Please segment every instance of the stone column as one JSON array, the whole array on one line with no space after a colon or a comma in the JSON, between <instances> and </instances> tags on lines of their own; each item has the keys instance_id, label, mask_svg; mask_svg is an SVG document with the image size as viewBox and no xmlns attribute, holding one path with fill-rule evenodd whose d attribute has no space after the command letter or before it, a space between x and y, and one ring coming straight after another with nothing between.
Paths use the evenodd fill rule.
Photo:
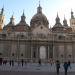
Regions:
<instances>
[{"instance_id":1,"label":"stone column","mask_svg":"<svg viewBox=\"0 0 75 75\"><path fill-rule=\"evenodd\" d=\"M56 55L55 59L58 60L59 58L59 54L58 43L55 47L56 52L55 50L56 54Z\"/></svg>"},{"instance_id":2,"label":"stone column","mask_svg":"<svg viewBox=\"0 0 75 75\"><path fill-rule=\"evenodd\" d=\"M17 44L17 54L16 52L17 56L17 60L19 61L20 53L20 41L18 37Z\"/></svg>"},{"instance_id":3,"label":"stone column","mask_svg":"<svg viewBox=\"0 0 75 75\"><path fill-rule=\"evenodd\" d=\"M75 45L72 41L72 61L75 62L75 50L74 52L75 46L74 48Z\"/></svg>"},{"instance_id":4,"label":"stone column","mask_svg":"<svg viewBox=\"0 0 75 75\"><path fill-rule=\"evenodd\" d=\"M40 47L38 45L38 60L40 57Z\"/></svg>"},{"instance_id":5,"label":"stone column","mask_svg":"<svg viewBox=\"0 0 75 75\"><path fill-rule=\"evenodd\" d=\"M66 49L67 45L65 43L64 41L64 61L68 60L66 59L67 55L67 47Z\"/></svg>"},{"instance_id":6,"label":"stone column","mask_svg":"<svg viewBox=\"0 0 75 75\"><path fill-rule=\"evenodd\" d=\"M39 54L38 47L37 45L36 52L36 58L38 62Z\"/></svg>"},{"instance_id":7,"label":"stone column","mask_svg":"<svg viewBox=\"0 0 75 75\"><path fill-rule=\"evenodd\" d=\"M73 43L73 50L74 58L73 59L75 63L75 43Z\"/></svg>"},{"instance_id":8,"label":"stone column","mask_svg":"<svg viewBox=\"0 0 75 75\"><path fill-rule=\"evenodd\" d=\"M54 51L55 47L53 42L53 58L51 59L55 59L55 49Z\"/></svg>"},{"instance_id":9,"label":"stone column","mask_svg":"<svg viewBox=\"0 0 75 75\"><path fill-rule=\"evenodd\" d=\"M11 43L12 45L11 41L9 41L7 47L8 51L7 55L9 59L12 59L11 50Z\"/></svg>"},{"instance_id":10,"label":"stone column","mask_svg":"<svg viewBox=\"0 0 75 75\"><path fill-rule=\"evenodd\" d=\"M31 45L31 63L33 59L33 47Z\"/></svg>"},{"instance_id":11,"label":"stone column","mask_svg":"<svg viewBox=\"0 0 75 75\"><path fill-rule=\"evenodd\" d=\"M49 56L50 50L49 52L50 48L48 45L48 59L49 61Z\"/></svg>"}]
</instances>

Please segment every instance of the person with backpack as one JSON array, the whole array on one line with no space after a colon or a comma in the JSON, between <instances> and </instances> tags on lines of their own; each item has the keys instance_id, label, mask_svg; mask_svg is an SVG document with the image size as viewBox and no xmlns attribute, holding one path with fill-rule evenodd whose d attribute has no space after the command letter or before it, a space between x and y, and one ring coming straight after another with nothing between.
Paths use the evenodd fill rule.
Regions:
<instances>
[{"instance_id":1,"label":"person with backpack","mask_svg":"<svg viewBox=\"0 0 75 75\"><path fill-rule=\"evenodd\" d=\"M63 67L64 65L65 75L67 75L68 65L67 61L66 63L65 61L64 63Z\"/></svg>"},{"instance_id":2,"label":"person with backpack","mask_svg":"<svg viewBox=\"0 0 75 75\"><path fill-rule=\"evenodd\" d=\"M56 62L56 67L57 75L59 75L60 63L58 59Z\"/></svg>"}]
</instances>

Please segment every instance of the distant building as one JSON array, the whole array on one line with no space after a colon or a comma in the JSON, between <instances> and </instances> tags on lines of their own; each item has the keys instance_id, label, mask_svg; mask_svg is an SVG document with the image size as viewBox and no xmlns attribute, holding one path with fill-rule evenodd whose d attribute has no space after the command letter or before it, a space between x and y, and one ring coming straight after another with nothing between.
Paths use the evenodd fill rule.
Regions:
<instances>
[{"instance_id":1,"label":"distant building","mask_svg":"<svg viewBox=\"0 0 75 75\"><path fill-rule=\"evenodd\" d=\"M26 16L25 18L24 11L21 17L21 19L19 23L15 25L14 20L14 16L12 15L10 19L10 22L2 28L2 27L4 20L3 9L4 11L3 7L0 14L0 58L9 60L11 59L17 61L23 59L37 62L39 58L40 59L44 62L45 61L53 60L53 61L57 60L57 59L61 61L61 62L69 60L73 62L75 62L75 33L75 29L72 28L75 28L75 25L71 24L75 22L74 15L73 17L73 12L71 12L70 26L68 26L67 21L64 17L63 24L60 23L60 19L58 15L59 14L57 14L55 25L51 28L49 28L49 22L47 18L43 13L42 10L42 6L41 8L40 3L37 9L37 12L32 18L30 22L30 25L27 24L25 20Z\"/></svg>"}]
</instances>

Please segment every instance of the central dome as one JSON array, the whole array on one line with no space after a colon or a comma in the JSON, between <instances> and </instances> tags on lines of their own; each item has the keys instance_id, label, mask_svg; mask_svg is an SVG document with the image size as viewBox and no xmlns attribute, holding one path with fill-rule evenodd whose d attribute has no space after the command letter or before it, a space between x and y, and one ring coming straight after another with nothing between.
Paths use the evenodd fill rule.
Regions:
<instances>
[{"instance_id":1,"label":"central dome","mask_svg":"<svg viewBox=\"0 0 75 75\"><path fill-rule=\"evenodd\" d=\"M42 7L39 5L38 9L37 7L37 12L32 18L30 24L32 28L34 28L42 24L43 25L48 28L49 26L49 25L48 21L46 17L42 12Z\"/></svg>"}]
</instances>

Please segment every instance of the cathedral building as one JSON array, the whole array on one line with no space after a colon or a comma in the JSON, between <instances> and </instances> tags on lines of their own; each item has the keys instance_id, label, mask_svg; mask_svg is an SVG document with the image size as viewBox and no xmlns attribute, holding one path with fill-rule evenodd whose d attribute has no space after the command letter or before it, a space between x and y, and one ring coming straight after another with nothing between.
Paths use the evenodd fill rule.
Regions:
<instances>
[{"instance_id":1,"label":"cathedral building","mask_svg":"<svg viewBox=\"0 0 75 75\"><path fill-rule=\"evenodd\" d=\"M10 22L6 25L2 24L4 23L4 16L3 11L4 13L4 8L2 8L0 15L0 58L4 59L3 60L7 59L5 60L9 60L20 61L22 59L32 62L37 62L40 58L42 61L43 62L49 62L50 60L54 61L59 60L61 62L67 61L69 60L73 62L75 62L75 19L72 11L71 13L70 26L68 26L67 21L64 16L63 24L61 24L60 19L58 13L55 20L55 25L51 28L49 28L49 22L47 18L43 13L42 8L39 3L39 6L37 7L37 11L31 19L30 24L30 25L27 24L25 20L26 16L25 18L24 11L21 17L21 19L19 23L15 25L14 20L14 16L12 15L10 19ZM3 25L3 29L2 27Z\"/></svg>"}]
</instances>

